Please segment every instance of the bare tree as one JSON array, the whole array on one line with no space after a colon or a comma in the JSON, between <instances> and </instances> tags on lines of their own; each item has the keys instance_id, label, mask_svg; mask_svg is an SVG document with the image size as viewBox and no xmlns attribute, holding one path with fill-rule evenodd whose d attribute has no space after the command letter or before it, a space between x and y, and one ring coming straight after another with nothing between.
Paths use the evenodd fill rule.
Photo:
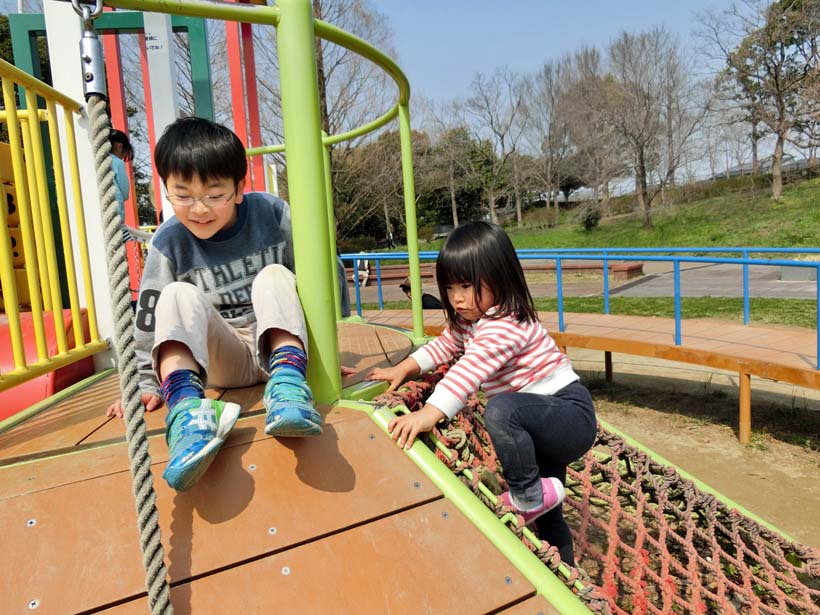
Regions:
<instances>
[{"instance_id":1,"label":"bare tree","mask_svg":"<svg viewBox=\"0 0 820 615\"><path fill-rule=\"evenodd\" d=\"M755 0L745 0L720 13L708 13L702 17L703 35L718 55L725 61L727 74L736 81L739 92L746 97L745 103L753 118L768 127L775 139L772 161L772 199L779 200L782 195L782 160L784 147L792 131L798 128L808 117L806 111L817 106L802 104L805 88L810 86L818 68L818 37L820 33L820 3L816 0L780 0L771 4Z\"/></svg>"},{"instance_id":2,"label":"bare tree","mask_svg":"<svg viewBox=\"0 0 820 615\"><path fill-rule=\"evenodd\" d=\"M454 228L459 225L457 194L467 182L473 171L470 154L473 147L468 129L462 122L458 103L454 101L438 104L429 100L423 100L420 105L423 124L434 143L429 160L430 164L416 166L417 185L431 192L444 187L449 197L451 213Z\"/></svg>"},{"instance_id":3,"label":"bare tree","mask_svg":"<svg viewBox=\"0 0 820 615\"><path fill-rule=\"evenodd\" d=\"M518 117L522 110L523 92L519 76L507 68L495 69L493 75L487 76L479 73L474 78L470 86L471 93L465 102L464 108L472 121L468 123L476 140L487 142L493 154L490 167L484 181L491 221L497 222L496 201L504 168L511 153L515 152L524 127Z\"/></svg>"},{"instance_id":4,"label":"bare tree","mask_svg":"<svg viewBox=\"0 0 820 615\"><path fill-rule=\"evenodd\" d=\"M541 182L546 199L548 213L553 202L556 211L547 216L550 227L557 221L557 192L565 172L564 163L571 150L569 117L561 103L566 98L570 85L570 58L565 58L559 61L548 61L533 75L525 80L525 88L526 96L523 110L526 117L524 136L524 141L537 158L533 170L536 179Z\"/></svg>"},{"instance_id":5,"label":"bare tree","mask_svg":"<svg viewBox=\"0 0 820 615\"><path fill-rule=\"evenodd\" d=\"M615 125L632 155L637 200L644 228L652 228L650 207L654 198L674 176L683 148L683 144L693 133L699 118L692 118L680 103L688 93L688 82L682 68L681 51L676 39L662 27L637 34L621 33L609 47L610 73L614 81L607 84L607 109L610 121Z\"/></svg>"},{"instance_id":6,"label":"bare tree","mask_svg":"<svg viewBox=\"0 0 820 615\"><path fill-rule=\"evenodd\" d=\"M566 118L571 150L564 162L564 178L574 176L593 189L594 200L601 199L601 210L607 211L610 192L609 185L611 181L626 172L627 165L624 160L625 146L608 109L609 89L613 86L603 71L600 55L597 49L586 47L579 50L570 58L568 66L568 82L566 90L559 101L559 114Z\"/></svg>"}]
</instances>

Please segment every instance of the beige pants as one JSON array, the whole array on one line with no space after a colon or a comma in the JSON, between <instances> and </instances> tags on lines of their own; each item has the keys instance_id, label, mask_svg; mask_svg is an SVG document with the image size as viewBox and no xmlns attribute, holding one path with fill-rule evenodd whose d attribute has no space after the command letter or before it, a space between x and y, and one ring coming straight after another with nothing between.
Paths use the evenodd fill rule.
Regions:
<instances>
[{"instance_id":1,"label":"beige pants","mask_svg":"<svg viewBox=\"0 0 820 615\"><path fill-rule=\"evenodd\" d=\"M201 368L203 382L216 387L243 387L266 381L270 350L266 333L273 329L283 330L298 337L307 353L307 333L304 315L296 290L295 275L282 265L269 265L259 272L253 282L251 297L256 323L244 328L233 328L211 304L201 290L192 284L175 281L163 289L156 306L156 321L152 353L154 369L160 382L157 357L159 345L167 341L175 341L186 345Z\"/></svg>"}]
</instances>

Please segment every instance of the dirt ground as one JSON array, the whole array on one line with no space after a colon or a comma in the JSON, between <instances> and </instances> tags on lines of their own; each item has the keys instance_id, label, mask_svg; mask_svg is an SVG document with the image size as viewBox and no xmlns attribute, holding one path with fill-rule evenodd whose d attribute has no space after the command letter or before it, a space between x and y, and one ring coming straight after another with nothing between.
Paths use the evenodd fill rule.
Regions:
<instances>
[{"instance_id":1,"label":"dirt ground","mask_svg":"<svg viewBox=\"0 0 820 615\"><path fill-rule=\"evenodd\" d=\"M583 379L594 395L599 418L648 449L799 542L820 549L820 412L812 408L798 407L794 404L762 402L753 405L753 434L750 446L741 445L737 439L737 400L721 390L684 392L668 386L663 387L640 385L633 383L609 384L594 375Z\"/></svg>"}]
</instances>

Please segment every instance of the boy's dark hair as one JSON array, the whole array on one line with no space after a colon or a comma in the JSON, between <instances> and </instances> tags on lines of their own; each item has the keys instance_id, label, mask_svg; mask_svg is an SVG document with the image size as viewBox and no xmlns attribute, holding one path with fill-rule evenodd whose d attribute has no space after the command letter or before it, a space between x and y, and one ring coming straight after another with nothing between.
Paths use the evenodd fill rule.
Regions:
<instances>
[{"instance_id":1,"label":"boy's dark hair","mask_svg":"<svg viewBox=\"0 0 820 615\"><path fill-rule=\"evenodd\" d=\"M109 141L112 145L117 143L123 145L123 160L128 161L133 159L133 148L127 134L117 129L111 129L109 133Z\"/></svg>"},{"instance_id":2,"label":"boy's dark hair","mask_svg":"<svg viewBox=\"0 0 820 615\"><path fill-rule=\"evenodd\" d=\"M450 233L440 251L436 264L436 278L449 323L456 324L457 314L450 302L446 289L447 284L472 283L478 297L483 282L493 294L498 311L492 318L513 316L520 322L529 322L537 319L534 303L525 279L522 267L509 238L500 226L487 222L479 221L461 225Z\"/></svg>"},{"instance_id":3,"label":"boy's dark hair","mask_svg":"<svg viewBox=\"0 0 820 615\"><path fill-rule=\"evenodd\" d=\"M247 170L247 161L244 146L235 133L226 127L203 118L188 117L177 120L166 128L156 146L154 155L156 170L164 184L170 175L176 175L187 182L197 176L201 181L229 177L236 184L245 177Z\"/></svg>"}]
</instances>

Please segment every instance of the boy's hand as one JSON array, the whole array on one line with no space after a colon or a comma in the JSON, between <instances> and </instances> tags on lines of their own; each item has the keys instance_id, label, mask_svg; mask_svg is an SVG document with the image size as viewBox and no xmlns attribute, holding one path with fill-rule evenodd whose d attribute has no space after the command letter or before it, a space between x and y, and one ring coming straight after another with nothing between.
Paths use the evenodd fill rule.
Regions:
<instances>
[{"instance_id":1,"label":"boy's hand","mask_svg":"<svg viewBox=\"0 0 820 615\"><path fill-rule=\"evenodd\" d=\"M446 418L446 415L436 407L426 403L419 411L393 418L388 425L388 432L393 440L395 440L399 446L405 448L406 450L411 448L417 436L421 433L429 432L441 419Z\"/></svg>"},{"instance_id":2,"label":"boy's hand","mask_svg":"<svg viewBox=\"0 0 820 615\"><path fill-rule=\"evenodd\" d=\"M341 375L343 378L349 376L353 375L358 371L354 368L342 365L341 367L340 365Z\"/></svg>"},{"instance_id":3,"label":"boy's hand","mask_svg":"<svg viewBox=\"0 0 820 615\"><path fill-rule=\"evenodd\" d=\"M163 401L161 397L155 394L149 393L143 393L141 396L141 401L145 407L146 411L150 412L155 410L163 405ZM106 411L106 416L122 418L124 415L124 409L122 399L118 399L115 403L111 404Z\"/></svg>"}]
</instances>

